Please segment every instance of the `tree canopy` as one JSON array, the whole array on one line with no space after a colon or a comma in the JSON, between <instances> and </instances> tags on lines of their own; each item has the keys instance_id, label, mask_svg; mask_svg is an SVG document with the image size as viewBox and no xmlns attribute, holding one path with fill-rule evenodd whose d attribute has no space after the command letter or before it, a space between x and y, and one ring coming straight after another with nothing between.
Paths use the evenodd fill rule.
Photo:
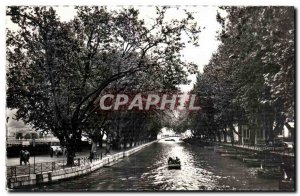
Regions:
<instances>
[{"instance_id":1,"label":"tree canopy","mask_svg":"<svg viewBox=\"0 0 300 196\"><path fill-rule=\"evenodd\" d=\"M266 134L266 139L272 139L278 135L283 129L284 124L289 126L288 122L294 122L294 97L295 75L294 71L295 67L294 60L294 8L290 7L222 7L227 13L227 17L222 17L219 13L216 18L223 27L219 34L219 40L222 42L217 51L212 57L210 61L204 68L203 73L199 73L193 91L198 93L201 99L203 109L200 113L191 115L192 121L191 128L199 134L214 139L221 134L230 134L233 138L233 132L240 134L235 130L234 125L247 125L254 136L258 130L265 130Z\"/></svg>"},{"instance_id":2,"label":"tree canopy","mask_svg":"<svg viewBox=\"0 0 300 196\"><path fill-rule=\"evenodd\" d=\"M12 6L7 8L7 16L19 27L17 31L7 30L6 40L7 46L7 108L17 108L16 118L23 120L37 129L52 132L68 150L68 163L72 164L77 142L81 137L87 123L95 124L94 120L101 118L92 117L97 110L95 103L101 93L111 86L132 83L130 87L141 88L138 84L133 84L134 80L139 77L139 82L143 83L148 79L147 87L151 88L176 89L176 85L187 82L187 71L195 72L196 65L182 60L180 52L186 45L186 41L182 40L182 34L188 35L190 43L197 45L200 30L191 14L186 11L186 17L181 20L175 19L168 21L164 18L168 7L156 7L157 15L152 24L145 24L144 20L139 18L139 10L132 8L125 8L118 10L110 10L105 7L91 6L77 6L77 15L70 22L62 22L53 7L42 7Z\"/></svg>"}]
</instances>

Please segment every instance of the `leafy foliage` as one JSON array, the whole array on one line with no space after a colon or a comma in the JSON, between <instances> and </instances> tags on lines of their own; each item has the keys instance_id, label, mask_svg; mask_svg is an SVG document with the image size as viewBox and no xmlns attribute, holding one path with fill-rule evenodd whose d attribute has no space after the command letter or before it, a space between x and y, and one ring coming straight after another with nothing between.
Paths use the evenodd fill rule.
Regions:
<instances>
[{"instance_id":1,"label":"leafy foliage","mask_svg":"<svg viewBox=\"0 0 300 196\"><path fill-rule=\"evenodd\" d=\"M174 89L177 84L186 83L187 69L192 73L195 69L195 65L183 61L180 57L180 52L185 46L185 41L181 40L181 34L187 34L191 43L197 45L199 29L190 13L186 13L186 19L165 21L166 7L157 8L157 16L152 24L147 24L139 17L139 11L133 8L117 10L109 10L105 7L77 7L77 15L70 22L62 22L52 7L13 7L7 7L7 14L18 27L18 32L7 30L7 102L8 108L18 108L16 117L23 120L37 129L52 132L68 150L68 163L72 164L77 145L83 131L90 131L97 128L101 130L106 123L101 126L105 117L101 116L97 119L94 115L98 108L96 102L100 94L113 85L120 85L125 86L130 83L133 88L142 88L133 82L137 76L141 82L151 79L148 87ZM90 125L89 130L84 130L88 123ZM100 126L96 123L100 120ZM145 122L141 119L141 123Z\"/></svg>"},{"instance_id":2,"label":"leafy foliage","mask_svg":"<svg viewBox=\"0 0 300 196\"><path fill-rule=\"evenodd\" d=\"M194 92L198 92L202 102L203 108L202 112L192 117L194 123L192 127L199 132L197 135L209 135L213 133L212 139L217 137L221 132L227 135L227 131L233 138L233 131L238 134L234 128L234 124L247 125L254 135L261 130L265 130L267 139L272 139L282 131L285 123L294 121L294 53L294 9L291 7L222 7L227 11L227 15L224 19L218 14L217 19L223 27L218 37L222 42L216 54L213 55L208 65L205 66L203 73L198 75L198 79L194 88Z\"/></svg>"}]
</instances>

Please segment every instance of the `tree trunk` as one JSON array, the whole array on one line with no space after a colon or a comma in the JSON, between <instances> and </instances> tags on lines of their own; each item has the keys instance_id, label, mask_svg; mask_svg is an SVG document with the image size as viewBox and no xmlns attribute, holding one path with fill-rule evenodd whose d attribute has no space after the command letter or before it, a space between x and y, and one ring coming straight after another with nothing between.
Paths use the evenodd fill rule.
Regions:
<instances>
[{"instance_id":1,"label":"tree trunk","mask_svg":"<svg viewBox=\"0 0 300 196\"><path fill-rule=\"evenodd\" d=\"M282 132L284 128L285 122L286 119L284 115L277 115L276 120L275 118L276 125L273 131L274 137L280 134L280 132Z\"/></svg>"},{"instance_id":2,"label":"tree trunk","mask_svg":"<svg viewBox=\"0 0 300 196\"><path fill-rule=\"evenodd\" d=\"M234 131L232 130L231 129L230 133L231 143L233 147L234 144Z\"/></svg>"},{"instance_id":3,"label":"tree trunk","mask_svg":"<svg viewBox=\"0 0 300 196\"><path fill-rule=\"evenodd\" d=\"M227 143L227 132L226 128L223 132L224 138L224 143Z\"/></svg>"},{"instance_id":4,"label":"tree trunk","mask_svg":"<svg viewBox=\"0 0 300 196\"><path fill-rule=\"evenodd\" d=\"M104 136L100 137L98 141L99 147L100 148L104 147L103 146L103 137Z\"/></svg>"},{"instance_id":5,"label":"tree trunk","mask_svg":"<svg viewBox=\"0 0 300 196\"><path fill-rule=\"evenodd\" d=\"M127 145L127 141L125 140L123 140L123 149L126 149Z\"/></svg>"},{"instance_id":6,"label":"tree trunk","mask_svg":"<svg viewBox=\"0 0 300 196\"><path fill-rule=\"evenodd\" d=\"M243 141L242 143L243 138L241 134L239 135L238 136L238 144L241 145L242 145Z\"/></svg>"},{"instance_id":7,"label":"tree trunk","mask_svg":"<svg viewBox=\"0 0 300 196\"><path fill-rule=\"evenodd\" d=\"M130 143L130 149L133 145L133 141L131 139L130 141L129 145Z\"/></svg>"},{"instance_id":8,"label":"tree trunk","mask_svg":"<svg viewBox=\"0 0 300 196\"><path fill-rule=\"evenodd\" d=\"M264 114L263 119L264 120L263 123L263 128L265 131L265 136L266 136L265 138L272 141L274 140L274 131L273 129L275 117L273 113L272 115L270 111L269 114Z\"/></svg>"},{"instance_id":9,"label":"tree trunk","mask_svg":"<svg viewBox=\"0 0 300 196\"><path fill-rule=\"evenodd\" d=\"M75 148L71 146L67 147L67 165L69 166L74 165L75 150Z\"/></svg>"},{"instance_id":10,"label":"tree trunk","mask_svg":"<svg viewBox=\"0 0 300 196\"><path fill-rule=\"evenodd\" d=\"M66 141L67 157L67 165L74 165L74 160L75 154L78 149L78 144L80 144L81 135L81 131L72 131L72 136ZM64 136L67 137L69 136Z\"/></svg>"},{"instance_id":11,"label":"tree trunk","mask_svg":"<svg viewBox=\"0 0 300 196\"><path fill-rule=\"evenodd\" d=\"M221 143L221 133L219 131L217 134L218 142Z\"/></svg>"},{"instance_id":12,"label":"tree trunk","mask_svg":"<svg viewBox=\"0 0 300 196\"><path fill-rule=\"evenodd\" d=\"M97 150L97 140L96 139L92 139L91 152L96 152Z\"/></svg>"},{"instance_id":13,"label":"tree trunk","mask_svg":"<svg viewBox=\"0 0 300 196\"><path fill-rule=\"evenodd\" d=\"M255 145L256 137L256 126L251 126L250 133L250 145L254 145L253 146Z\"/></svg>"}]
</instances>

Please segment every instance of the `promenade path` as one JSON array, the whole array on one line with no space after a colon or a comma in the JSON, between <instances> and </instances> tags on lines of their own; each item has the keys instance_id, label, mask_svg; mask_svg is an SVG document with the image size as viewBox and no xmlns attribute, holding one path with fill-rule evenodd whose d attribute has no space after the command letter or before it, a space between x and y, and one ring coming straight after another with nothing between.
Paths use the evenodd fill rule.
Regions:
<instances>
[{"instance_id":1,"label":"promenade path","mask_svg":"<svg viewBox=\"0 0 300 196\"><path fill-rule=\"evenodd\" d=\"M40 155L35 157L35 165L34 162L34 157L32 156L30 157L29 164L25 165L24 164L20 165L20 160L18 157L12 158L7 158L6 161L6 171L7 177L11 177L23 175L29 175L35 173L39 173L57 170L58 169L64 169L73 166L68 166L66 165L67 161L67 157L59 156L61 157L55 157L57 156L50 157L50 155ZM74 163L73 167L76 166L89 163L90 161L89 156L90 151L89 150L85 150L81 152L77 152L75 157L74 159ZM105 149L97 149L97 152L94 160L98 160L111 156L118 153L126 150L110 150L110 154L109 152L106 156L105 154ZM136 145L135 147L125 149L128 150L137 147Z\"/></svg>"},{"instance_id":2,"label":"promenade path","mask_svg":"<svg viewBox=\"0 0 300 196\"><path fill-rule=\"evenodd\" d=\"M49 162L66 160L67 159L65 156L61 156L57 157L55 155L52 157L49 156L51 155L39 155L35 156L35 163L36 163ZM11 158L7 158L6 161L6 166L16 166L20 165L20 158L18 157L15 157ZM81 152L77 152L75 158L79 158L89 156L90 151L88 150L84 150ZM104 155L105 149L97 149L97 154L100 154L102 151L103 157ZM34 162L34 157L31 153L31 156L29 162L31 164L33 164ZM121 151L111 151L110 155L111 154L116 153Z\"/></svg>"}]
</instances>

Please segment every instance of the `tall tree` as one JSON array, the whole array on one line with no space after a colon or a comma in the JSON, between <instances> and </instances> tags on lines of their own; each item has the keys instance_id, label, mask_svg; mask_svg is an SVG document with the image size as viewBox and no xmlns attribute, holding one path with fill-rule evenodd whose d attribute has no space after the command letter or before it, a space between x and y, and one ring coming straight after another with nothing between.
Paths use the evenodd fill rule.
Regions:
<instances>
[{"instance_id":1,"label":"tall tree","mask_svg":"<svg viewBox=\"0 0 300 196\"><path fill-rule=\"evenodd\" d=\"M24 7L7 7L7 14L18 27L18 31L7 30L7 79L8 83L7 96L7 107L18 109L17 118L31 124L34 128L52 132L68 150L68 164L73 164L77 144L81 137L82 131L81 127L96 110L95 102L106 87L115 81L154 68L164 79L178 83L177 78L186 76L184 69L192 70L195 66L182 60L179 53L185 46L185 41L181 40L181 34L187 34L193 44L197 45L199 29L195 23L191 14L187 12L186 19L165 21L166 7L157 8L157 16L152 24L146 24L139 16L139 11L133 8L110 11L105 7L77 7L77 15L70 22L61 22L55 11L52 7Z\"/></svg>"},{"instance_id":2,"label":"tall tree","mask_svg":"<svg viewBox=\"0 0 300 196\"><path fill-rule=\"evenodd\" d=\"M205 67L202 74L200 74L193 91L198 91L205 109L193 117L194 121L194 129L202 130L197 133L202 134L209 130L210 124L216 125L226 136L228 131L232 138L234 132L238 134L234 128L233 124L247 124L251 132L251 139L254 144L257 133L264 131L267 139L273 140L283 129L284 124L292 131L295 129L286 122L294 122L294 35L294 8L290 7L222 7L228 14L224 17L217 13L217 21L222 25L222 29L219 34L219 40L222 42L217 51L212 57L209 63ZM212 109L208 111L209 103L202 98L206 98L212 102Z\"/></svg>"}]
</instances>

